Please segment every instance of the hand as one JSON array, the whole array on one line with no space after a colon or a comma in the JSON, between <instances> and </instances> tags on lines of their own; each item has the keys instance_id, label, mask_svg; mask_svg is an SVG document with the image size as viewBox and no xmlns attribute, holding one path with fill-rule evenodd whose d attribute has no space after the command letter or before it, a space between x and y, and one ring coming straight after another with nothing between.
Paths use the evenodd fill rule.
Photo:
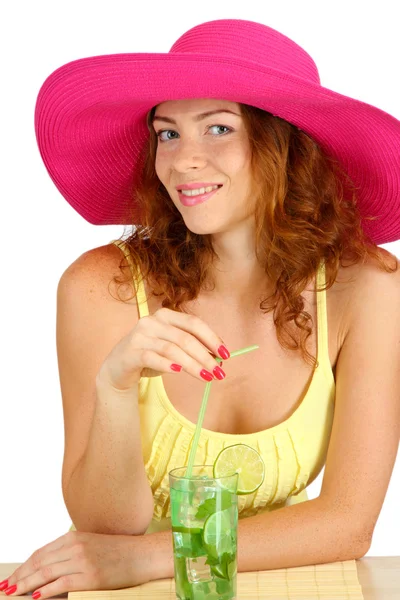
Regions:
<instances>
[{"instance_id":1,"label":"hand","mask_svg":"<svg viewBox=\"0 0 400 600\"><path fill-rule=\"evenodd\" d=\"M134 389L137 385L141 377L151 377L158 376L163 372L174 373L171 369L171 364L179 365L188 373L204 382L205 378L201 376L200 372L205 369L210 375L222 380L225 375L216 362L215 355L225 359L229 357L220 346L224 345L220 337L215 334L205 322L198 317L165 308L161 308L152 315L141 318L133 329L116 344L101 366L97 376L97 384L110 386L117 391L125 392Z\"/></svg>"},{"instance_id":2,"label":"hand","mask_svg":"<svg viewBox=\"0 0 400 600\"><path fill-rule=\"evenodd\" d=\"M8 579L8 586L18 585L12 597L35 591L41 592L40 600L73 591L87 591L117 589L130 587L144 583L151 579L148 569L150 560L141 543L143 536L110 535L72 531L35 551Z\"/></svg>"}]
</instances>

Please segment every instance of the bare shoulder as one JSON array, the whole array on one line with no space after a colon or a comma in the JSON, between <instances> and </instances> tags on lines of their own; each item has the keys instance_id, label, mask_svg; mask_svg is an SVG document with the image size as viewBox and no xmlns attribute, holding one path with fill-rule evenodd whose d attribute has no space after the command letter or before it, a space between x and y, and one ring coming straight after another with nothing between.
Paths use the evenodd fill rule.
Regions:
<instances>
[{"instance_id":1,"label":"bare shoulder","mask_svg":"<svg viewBox=\"0 0 400 600\"><path fill-rule=\"evenodd\" d=\"M391 300L400 293L400 261L393 255L381 250L383 259L391 258L387 261L392 268L397 262L397 271L389 272L381 268L377 262L369 257L362 263L355 264L348 267L341 268L335 285L338 287L343 283L348 284L347 294L348 295L350 314L356 314L364 307L382 305Z\"/></svg>"},{"instance_id":2,"label":"bare shoulder","mask_svg":"<svg viewBox=\"0 0 400 600\"><path fill-rule=\"evenodd\" d=\"M336 280L329 292L332 304L341 323L341 347L344 340L353 323L361 318L367 319L369 315L372 319L376 311L384 311L388 313L400 309L400 261L392 254L388 255L386 251L382 250L383 258L389 258L388 263L392 268L397 261L397 271L388 272L381 268L377 262L369 257L362 263L341 267Z\"/></svg>"},{"instance_id":3,"label":"bare shoulder","mask_svg":"<svg viewBox=\"0 0 400 600\"><path fill-rule=\"evenodd\" d=\"M58 287L58 293L65 293L69 290L86 294L88 300L99 301L114 303L136 305L136 297L132 294L133 288L132 280L128 269L121 271L120 266L123 255L120 249L114 244L107 244L86 251L70 264L61 276ZM117 283L121 281L127 281L121 285Z\"/></svg>"},{"instance_id":4,"label":"bare shoulder","mask_svg":"<svg viewBox=\"0 0 400 600\"><path fill-rule=\"evenodd\" d=\"M400 309L400 266L396 272L390 273L383 270L375 260L369 258L362 263L352 264L346 262L339 269L335 282L326 292L329 320L330 346L331 362L335 369L338 357L350 330L356 321L362 318L367 322L368 318L372 318L376 310L390 310L388 303L392 303L392 310L396 311L393 301L396 297ZM381 248L383 258L389 258L388 262L392 267L395 263L396 257Z\"/></svg>"}]
</instances>

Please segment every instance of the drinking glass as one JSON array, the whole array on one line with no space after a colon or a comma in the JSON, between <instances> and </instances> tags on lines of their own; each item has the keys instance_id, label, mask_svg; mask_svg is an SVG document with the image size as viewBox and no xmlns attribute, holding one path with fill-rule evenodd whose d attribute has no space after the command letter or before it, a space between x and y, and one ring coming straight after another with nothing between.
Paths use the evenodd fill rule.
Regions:
<instances>
[{"instance_id":1,"label":"drinking glass","mask_svg":"<svg viewBox=\"0 0 400 600\"><path fill-rule=\"evenodd\" d=\"M176 597L180 600L234 600L236 596L238 507L237 497L238 473L214 479L212 465L193 466L190 477L186 476L187 467L176 468L169 473L174 562Z\"/></svg>"}]
</instances>

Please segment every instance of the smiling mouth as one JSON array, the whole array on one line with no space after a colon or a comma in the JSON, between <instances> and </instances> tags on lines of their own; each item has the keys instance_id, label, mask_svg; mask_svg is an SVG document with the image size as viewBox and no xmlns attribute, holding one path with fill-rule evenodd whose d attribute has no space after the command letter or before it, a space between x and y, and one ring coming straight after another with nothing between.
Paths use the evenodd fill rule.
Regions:
<instances>
[{"instance_id":1,"label":"smiling mouth","mask_svg":"<svg viewBox=\"0 0 400 600\"><path fill-rule=\"evenodd\" d=\"M192 190L178 190L178 194L180 202L183 206L192 207L201 204L205 202L216 194L223 185L212 185L214 186L209 186ZM186 193L189 192L190 194Z\"/></svg>"},{"instance_id":2,"label":"smiling mouth","mask_svg":"<svg viewBox=\"0 0 400 600\"><path fill-rule=\"evenodd\" d=\"M190 197L197 196L212 192L213 191L218 189L223 186L221 185L214 185L212 186L204 187L187 190L178 190L180 195L181 194L188 197Z\"/></svg>"}]
</instances>

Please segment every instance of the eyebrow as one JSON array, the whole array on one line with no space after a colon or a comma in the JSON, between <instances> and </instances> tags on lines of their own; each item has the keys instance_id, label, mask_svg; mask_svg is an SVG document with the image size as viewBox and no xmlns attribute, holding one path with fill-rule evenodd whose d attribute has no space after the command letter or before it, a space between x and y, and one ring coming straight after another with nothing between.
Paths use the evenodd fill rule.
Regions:
<instances>
[{"instance_id":1,"label":"eyebrow","mask_svg":"<svg viewBox=\"0 0 400 600\"><path fill-rule=\"evenodd\" d=\"M216 109L218 110L209 111L196 115L193 120L196 122L198 122L208 117L216 114L225 113L232 114L240 117L241 115L228 109ZM176 121L170 118L159 115L154 115L152 122L157 120L161 120L176 125Z\"/></svg>"}]
</instances>

